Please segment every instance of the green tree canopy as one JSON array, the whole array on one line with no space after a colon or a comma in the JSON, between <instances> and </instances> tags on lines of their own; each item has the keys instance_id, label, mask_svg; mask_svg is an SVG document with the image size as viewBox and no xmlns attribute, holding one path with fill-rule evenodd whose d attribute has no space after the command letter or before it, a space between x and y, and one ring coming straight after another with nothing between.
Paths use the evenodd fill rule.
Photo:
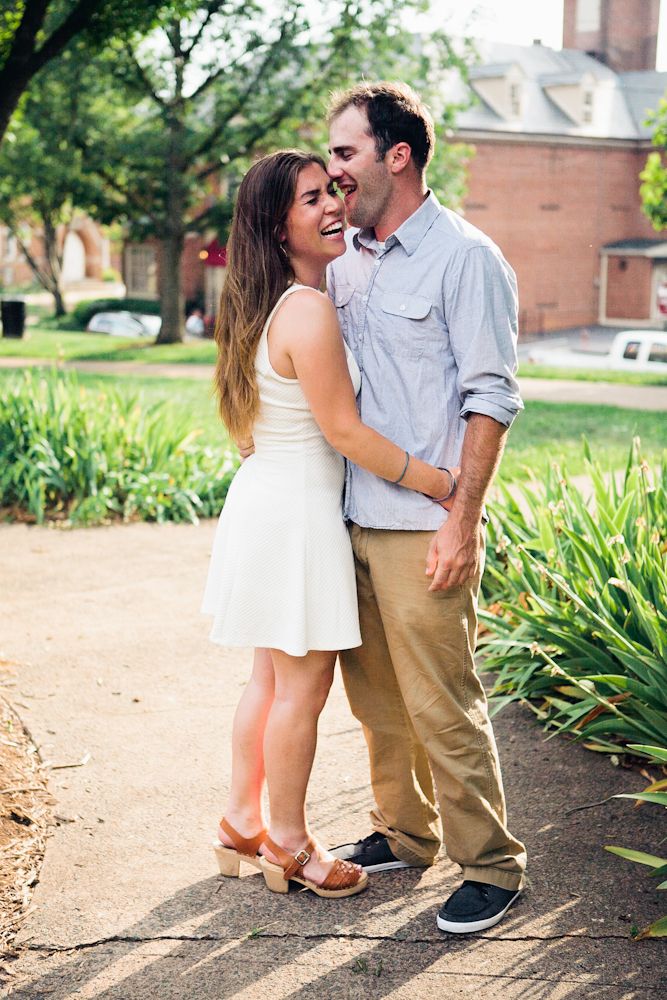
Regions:
<instances>
[{"instance_id":1,"label":"green tree canopy","mask_svg":"<svg viewBox=\"0 0 667 1000\"><path fill-rule=\"evenodd\" d=\"M154 32L125 41L116 40L96 63L95 80L79 119L75 139L83 152L86 169L100 179L104 194L96 210L102 221L123 220L133 236L159 241L162 341L181 339L180 259L186 234L214 227L222 235L230 214L234 185L256 154L283 145L320 145L325 142L324 109L330 89L367 77L405 78L423 91L437 92L443 72L465 69L465 61L445 36L433 35L428 54L403 27L405 8L422 9L423 0L336 0L305 3L299 0L209 0L205 3L183 0L176 10L163 11ZM461 157L444 146L434 169L440 193L461 192ZM451 122L453 108L439 103L437 119L442 128Z\"/></svg>"},{"instance_id":2,"label":"green tree canopy","mask_svg":"<svg viewBox=\"0 0 667 1000\"><path fill-rule=\"evenodd\" d=\"M33 77L51 60L62 53L74 38L86 31L93 46L101 46L112 34L122 35L139 27L148 28L162 0L142 0L141 4L130 0L0 0L0 142L22 94Z\"/></svg>"},{"instance_id":3,"label":"green tree canopy","mask_svg":"<svg viewBox=\"0 0 667 1000\"><path fill-rule=\"evenodd\" d=\"M649 153L644 170L640 174L641 181L640 192L643 211L651 221L655 229L660 231L667 228L667 98L661 100L657 109L648 121L654 128L652 139L656 150Z\"/></svg>"},{"instance_id":4,"label":"green tree canopy","mask_svg":"<svg viewBox=\"0 0 667 1000\"><path fill-rule=\"evenodd\" d=\"M13 117L0 149L0 222L10 229L37 279L54 297L56 316L65 312L60 283L65 234L79 209L89 210L100 194L97 180L83 169L83 153L72 140L77 127L81 91L87 86L89 73L82 54L67 51L40 74L39 84L28 87ZM43 253L32 253L30 235L35 229L42 234Z\"/></svg>"}]
</instances>

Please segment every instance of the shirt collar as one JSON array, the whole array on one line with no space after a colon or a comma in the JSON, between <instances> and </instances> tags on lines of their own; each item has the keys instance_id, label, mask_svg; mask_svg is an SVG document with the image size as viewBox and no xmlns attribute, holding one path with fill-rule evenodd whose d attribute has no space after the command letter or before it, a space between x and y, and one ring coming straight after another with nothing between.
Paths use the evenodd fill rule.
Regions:
<instances>
[{"instance_id":1,"label":"shirt collar","mask_svg":"<svg viewBox=\"0 0 667 1000\"><path fill-rule=\"evenodd\" d=\"M389 235L384 243L387 251L397 243L401 244L406 253L410 256L416 251L424 237L440 213L441 209L440 203L432 191L429 191L426 198L420 207L402 223L394 233ZM357 231L352 238L355 249L359 250L362 246L375 252L379 252L379 244L373 228L365 228Z\"/></svg>"}]
</instances>

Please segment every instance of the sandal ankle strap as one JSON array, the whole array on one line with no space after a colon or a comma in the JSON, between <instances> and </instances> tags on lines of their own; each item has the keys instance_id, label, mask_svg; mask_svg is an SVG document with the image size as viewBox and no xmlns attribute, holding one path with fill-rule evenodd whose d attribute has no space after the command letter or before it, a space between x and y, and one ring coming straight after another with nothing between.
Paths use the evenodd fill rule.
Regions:
<instances>
[{"instance_id":1,"label":"sandal ankle strap","mask_svg":"<svg viewBox=\"0 0 667 1000\"><path fill-rule=\"evenodd\" d=\"M258 854L260 846L264 842L267 830L263 829L254 837L250 838L245 838L223 817L220 821L220 826L229 837L238 853L248 856L254 857Z\"/></svg>"},{"instance_id":2,"label":"sandal ankle strap","mask_svg":"<svg viewBox=\"0 0 667 1000\"><path fill-rule=\"evenodd\" d=\"M301 875L303 867L307 864L316 849L314 842L310 838L305 846L295 853L290 853L285 850L274 842L267 834L264 839L265 844L278 860L278 864L283 868L285 881L297 875Z\"/></svg>"}]
</instances>

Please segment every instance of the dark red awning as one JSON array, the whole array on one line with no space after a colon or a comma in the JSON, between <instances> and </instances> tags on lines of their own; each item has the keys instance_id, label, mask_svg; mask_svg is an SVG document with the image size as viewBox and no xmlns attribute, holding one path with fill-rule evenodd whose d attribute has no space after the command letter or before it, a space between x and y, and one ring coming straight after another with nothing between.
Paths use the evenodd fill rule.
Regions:
<instances>
[{"instance_id":1,"label":"dark red awning","mask_svg":"<svg viewBox=\"0 0 667 1000\"><path fill-rule=\"evenodd\" d=\"M226 246L222 246L217 239L214 239L201 251L200 256L206 266L213 267L227 267L227 251Z\"/></svg>"}]
</instances>

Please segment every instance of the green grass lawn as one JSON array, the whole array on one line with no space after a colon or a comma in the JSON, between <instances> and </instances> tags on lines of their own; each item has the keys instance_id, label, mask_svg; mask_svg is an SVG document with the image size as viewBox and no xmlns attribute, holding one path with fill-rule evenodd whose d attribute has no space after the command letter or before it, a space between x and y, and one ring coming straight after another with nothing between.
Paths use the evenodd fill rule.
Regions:
<instances>
[{"instance_id":1,"label":"green grass lawn","mask_svg":"<svg viewBox=\"0 0 667 1000\"><path fill-rule=\"evenodd\" d=\"M586 404L552 403L527 401L525 410L512 426L500 474L504 482L528 477L531 471L537 475L553 461L558 461L572 476L585 472L581 438L586 437L590 444L593 456L605 468L624 468L633 436L640 436L643 456L653 463L667 451L666 413Z\"/></svg>"},{"instance_id":2,"label":"green grass lawn","mask_svg":"<svg viewBox=\"0 0 667 1000\"><path fill-rule=\"evenodd\" d=\"M183 363L190 364L205 363L214 364L216 355L216 345L212 340L165 345L155 345L151 338L134 340L84 332L73 332L37 326L28 326L22 339L0 338L0 357L26 357L57 361L82 361L86 360L105 361L129 361L137 363Z\"/></svg>"},{"instance_id":3,"label":"green grass lawn","mask_svg":"<svg viewBox=\"0 0 667 1000\"><path fill-rule=\"evenodd\" d=\"M544 365L522 363L519 372L520 378L535 378L583 381L619 383L633 385L646 385L667 386L667 372L641 372L575 368L557 368Z\"/></svg>"},{"instance_id":4,"label":"green grass lawn","mask_svg":"<svg viewBox=\"0 0 667 1000\"><path fill-rule=\"evenodd\" d=\"M501 469L501 478L505 481L522 480L538 474L556 460L563 464L571 476L585 471L581 436L588 438L595 458L608 468L623 468L633 436L640 435L644 456L652 462L660 458L667 447L666 418L664 413L591 405L530 402L513 425ZM110 386L124 393L138 395L146 407L162 400L189 427L201 430L201 440L224 447L228 439L217 415L215 399L206 381L145 376L78 375L78 380L83 387L103 389ZM9 380L22 377L17 371L0 370L0 390Z\"/></svg>"}]
</instances>

